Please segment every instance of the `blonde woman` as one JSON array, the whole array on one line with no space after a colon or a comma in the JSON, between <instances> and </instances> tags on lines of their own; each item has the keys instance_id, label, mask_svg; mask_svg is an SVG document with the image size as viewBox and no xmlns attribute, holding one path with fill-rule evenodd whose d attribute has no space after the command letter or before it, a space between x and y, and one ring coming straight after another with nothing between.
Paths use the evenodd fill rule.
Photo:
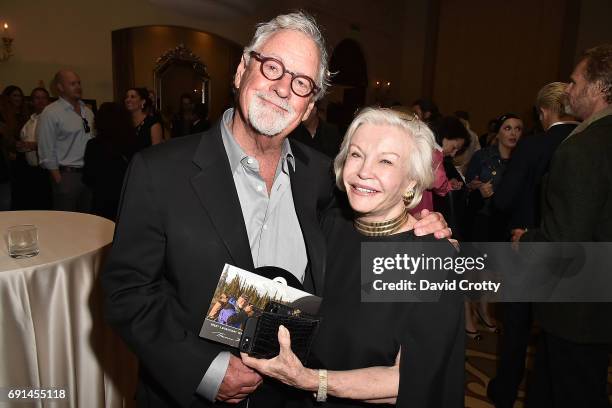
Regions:
<instances>
[{"instance_id":1,"label":"blonde woman","mask_svg":"<svg viewBox=\"0 0 612 408\"><path fill-rule=\"evenodd\" d=\"M280 355L267 361L241 355L246 365L294 387L316 393L316 400L323 401L329 396L328 406L362 406L362 402L398 404L398 406L451 408L463 406L464 344L462 298L454 297L434 303L361 303L360 251L362 242L405 242L434 241L433 237L417 237L412 230L416 221L409 210L418 204L424 192L433 182L432 157L434 138L427 125L417 119L405 120L391 110L367 108L356 117L349 128L334 164L338 188L346 194L350 208L331 215L324 220L324 231L328 239L328 259L321 313L322 321L315 344L313 366L324 368L318 370L304 367L290 349L290 334L282 327L278 334L281 347Z\"/></svg>"}]
</instances>

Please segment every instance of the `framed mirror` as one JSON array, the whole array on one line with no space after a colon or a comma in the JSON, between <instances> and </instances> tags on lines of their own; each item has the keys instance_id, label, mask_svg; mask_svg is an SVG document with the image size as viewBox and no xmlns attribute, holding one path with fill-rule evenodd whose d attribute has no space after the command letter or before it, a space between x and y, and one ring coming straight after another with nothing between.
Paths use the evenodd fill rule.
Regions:
<instances>
[{"instance_id":1,"label":"framed mirror","mask_svg":"<svg viewBox=\"0 0 612 408\"><path fill-rule=\"evenodd\" d=\"M210 106L210 78L208 74L206 65L188 48L181 44L166 52L157 59L153 74L155 97L154 103L158 111L166 118L170 118L179 111L181 96L186 93L192 94L194 102L198 102Z\"/></svg>"}]
</instances>

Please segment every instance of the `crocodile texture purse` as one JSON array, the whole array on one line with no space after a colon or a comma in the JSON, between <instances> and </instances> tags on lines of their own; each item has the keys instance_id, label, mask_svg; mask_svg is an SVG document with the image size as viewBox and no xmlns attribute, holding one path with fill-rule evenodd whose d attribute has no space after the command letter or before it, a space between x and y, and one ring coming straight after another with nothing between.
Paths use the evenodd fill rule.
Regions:
<instances>
[{"instance_id":1,"label":"crocodile texture purse","mask_svg":"<svg viewBox=\"0 0 612 408\"><path fill-rule=\"evenodd\" d=\"M294 354L305 364L320 322L319 318L304 313L297 309L275 302L270 302L259 316L248 318L240 342L240 350L251 356L259 358L272 358L279 354L280 350L278 339L278 329L281 324L288 329L291 337L291 348Z\"/></svg>"}]
</instances>

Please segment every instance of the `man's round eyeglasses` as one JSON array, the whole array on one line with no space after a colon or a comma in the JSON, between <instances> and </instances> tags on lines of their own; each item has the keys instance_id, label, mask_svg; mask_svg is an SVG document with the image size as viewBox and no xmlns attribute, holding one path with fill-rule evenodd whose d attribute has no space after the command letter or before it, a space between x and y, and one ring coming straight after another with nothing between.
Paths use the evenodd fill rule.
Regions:
<instances>
[{"instance_id":1,"label":"man's round eyeglasses","mask_svg":"<svg viewBox=\"0 0 612 408\"><path fill-rule=\"evenodd\" d=\"M296 74L287 70L282 62L275 58L262 56L259 52L252 51L248 54L260 62L260 71L265 78L272 81L280 80L286 73L292 77L291 84L291 89L297 96L306 97L317 94L320 90L313 79L305 75Z\"/></svg>"}]
</instances>

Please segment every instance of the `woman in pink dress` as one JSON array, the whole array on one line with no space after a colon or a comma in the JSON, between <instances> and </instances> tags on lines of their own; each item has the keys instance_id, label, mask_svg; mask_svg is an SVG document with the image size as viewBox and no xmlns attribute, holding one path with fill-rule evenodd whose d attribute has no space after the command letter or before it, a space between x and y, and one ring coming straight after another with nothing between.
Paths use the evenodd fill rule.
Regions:
<instances>
[{"instance_id":1,"label":"woman in pink dress","mask_svg":"<svg viewBox=\"0 0 612 408\"><path fill-rule=\"evenodd\" d=\"M462 189L463 184L461 180L447 178L443 163L445 157L453 157L459 152L468 147L470 143L470 138L464 126L454 117L443 117L432 129L435 135L437 144L432 155L432 163L435 178L431 188L423 192L423 196L419 205L411 210L412 215L419 214L424 208L433 211L433 194L440 196L446 196L449 191Z\"/></svg>"}]
</instances>

